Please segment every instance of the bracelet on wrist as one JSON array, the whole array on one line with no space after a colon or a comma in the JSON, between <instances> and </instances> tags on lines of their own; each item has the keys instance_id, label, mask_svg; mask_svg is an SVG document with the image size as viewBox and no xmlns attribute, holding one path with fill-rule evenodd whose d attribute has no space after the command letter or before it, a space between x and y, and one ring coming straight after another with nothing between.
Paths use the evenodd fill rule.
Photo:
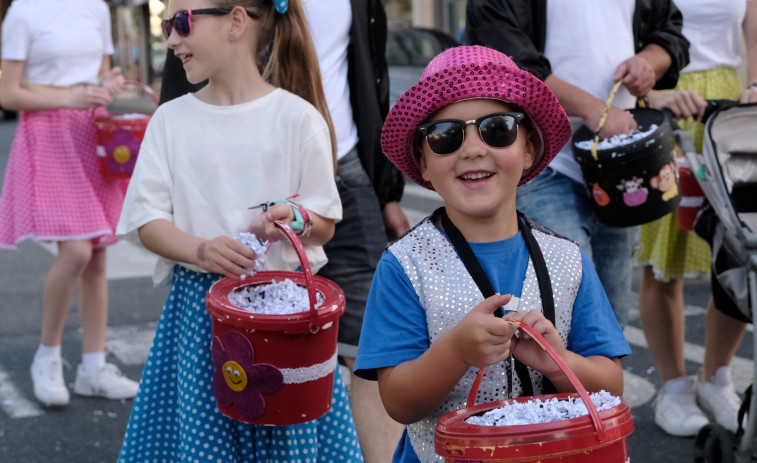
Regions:
<instances>
[{"instance_id":1,"label":"bracelet on wrist","mask_svg":"<svg viewBox=\"0 0 757 463\"><path fill-rule=\"evenodd\" d=\"M757 82L753 82L746 88L757 88Z\"/></svg>"},{"instance_id":2,"label":"bracelet on wrist","mask_svg":"<svg viewBox=\"0 0 757 463\"><path fill-rule=\"evenodd\" d=\"M276 204L285 203L291 207L294 217L288 226L298 235L308 236L313 226L313 222L308 211L304 208L289 199L298 196L296 195L286 199L262 203L248 208L249 209L262 208L264 212L270 207Z\"/></svg>"}]
</instances>

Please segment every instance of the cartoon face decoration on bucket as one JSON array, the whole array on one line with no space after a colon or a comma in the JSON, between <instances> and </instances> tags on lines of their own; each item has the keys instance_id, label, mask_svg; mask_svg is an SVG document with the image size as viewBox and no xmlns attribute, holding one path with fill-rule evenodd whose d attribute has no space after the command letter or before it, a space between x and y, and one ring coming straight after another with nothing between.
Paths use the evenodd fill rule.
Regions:
<instances>
[{"instance_id":1,"label":"cartoon face decoration on bucket","mask_svg":"<svg viewBox=\"0 0 757 463\"><path fill-rule=\"evenodd\" d=\"M135 139L129 130L121 129L116 131L113 138L103 145L107 154L107 162L108 170L113 173L122 172L130 173L133 171L139 149L141 144L141 140Z\"/></svg>"},{"instance_id":2,"label":"cartoon face decoration on bucket","mask_svg":"<svg viewBox=\"0 0 757 463\"><path fill-rule=\"evenodd\" d=\"M662 192L662 198L664 201L668 201L678 195L677 174L676 163L674 161L663 166L658 175L650 179L650 186Z\"/></svg>"},{"instance_id":3,"label":"cartoon face decoration on bucket","mask_svg":"<svg viewBox=\"0 0 757 463\"><path fill-rule=\"evenodd\" d=\"M634 176L628 180L622 179L617 187L617 188L623 192L623 199L625 204L630 207L638 206L646 202L648 194L648 189L642 186L643 178Z\"/></svg>"},{"instance_id":4,"label":"cartoon face decoration on bucket","mask_svg":"<svg viewBox=\"0 0 757 463\"><path fill-rule=\"evenodd\" d=\"M215 394L219 410L234 406L239 414L246 419L252 420L262 415L265 411L265 402L263 395L273 393L281 389L283 382L283 375L277 367L267 364L255 363L253 346L247 337L236 331L232 331L226 336L225 346L217 336L213 337L212 354L215 370L213 380Z\"/></svg>"}]
</instances>

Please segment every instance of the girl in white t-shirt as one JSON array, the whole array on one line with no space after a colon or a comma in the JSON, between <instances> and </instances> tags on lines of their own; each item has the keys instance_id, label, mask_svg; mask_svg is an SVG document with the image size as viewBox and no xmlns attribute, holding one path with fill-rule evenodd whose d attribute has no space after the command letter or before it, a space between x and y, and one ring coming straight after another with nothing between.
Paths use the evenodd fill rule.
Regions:
<instances>
[{"instance_id":1,"label":"girl in white t-shirt","mask_svg":"<svg viewBox=\"0 0 757 463\"><path fill-rule=\"evenodd\" d=\"M154 276L155 284L172 283L148 359L118 461L125 462L202 460L207 461L362 461L344 384L334 360L335 380L332 407L324 417L302 424L287 426L256 426L232 419L218 411L214 390L214 366L211 318L205 308L205 296L211 285L222 277L242 278L253 265L257 254L232 237L247 231L273 243L265 258L268 270L295 270L299 264L291 245L272 224L276 219L297 228L314 272L326 261L322 246L332 236L335 222L341 219L341 205L335 182L331 127L316 56L300 1L170 0L163 29L168 45L182 62L190 83L209 81L203 89L162 104L151 118L128 190L117 232L120 237L140 244L160 256ZM285 202L263 209L249 207L295 196L298 207ZM295 220L300 207L307 211L312 223Z\"/></svg>"},{"instance_id":2,"label":"girl in white t-shirt","mask_svg":"<svg viewBox=\"0 0 757 463\"><path fill-rule=\"evenodd\" d=\"M56 243L58 251L44 283L41 342L31 366L34 395L47 406L64 406L71 400L62 373L61 339L76 287L81 284L80 311L82 331L82 362L77 370L74 392L80 395L122 399L135 397L137 383L122 376L116 366L105 362L105 343L108 307L105 247L117 241L115 231L126 184L104 180L98 168L94 119L121 89L124 81L118 68L110 70L110 56L114 50L111 35L109 8L102 0L14 0L3 22L0 98L5 109L22 111L11 149L0 199L0 247L14 249L25 238Z\"/></svg>"}]
</instances>

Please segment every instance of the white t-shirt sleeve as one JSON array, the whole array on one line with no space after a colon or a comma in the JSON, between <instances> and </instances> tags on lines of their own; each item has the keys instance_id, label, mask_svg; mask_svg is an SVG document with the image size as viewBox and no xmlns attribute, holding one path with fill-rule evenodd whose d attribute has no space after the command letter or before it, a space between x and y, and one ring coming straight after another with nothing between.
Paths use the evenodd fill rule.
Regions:
<instances>
[{"instance_id":1,"label":"white t-shirt sleeve","mask_svg":"<svg viewBox=\"0 0 757 463\"><path fill-rule=\"evenodd\" d=\"M311 134L304 137L301 146L302 153L298 158L302 160L301 178L298 190L300 197L305 198L300 204L304 207L324 217L339 221L342 217L341 201L333 179L334 175L330 136L327 124L318 112L314 110L317 116L310 118L306 117L303 121L303 134ZM298 198L294 198L293 202L298 202Z\"/></svg>"},{"instance_id":2,"label":"white t-shirt sleeve","mask_svg":"<svg viewBox=\"0 0 757 463\"><path fill-rule=\"evenodd\" d=\"M100 31L101 33L103 48L103 55L113 55L115 51L112 35L111 23L110 16L110 12L108 6L102 1L103 19L103 26Z\"/></svg>"},{"instance_id":3,"label":"white t-shirt sleeve","mask_svg":"<svg viewBox=\"0 0 757 463\"><path fill-rule=\"evenodd\" d=\"M126 195L117 229L117 235L130 242L142 245L137 232L140 227L154 220L163 219L173 223L172 177L168 160L164 154L170 152L166 149L165 130L165 119L160 107L150 121L140 148L138 157L132 177Z\"/></svg>"},{"instance_id":4,"label":"white t-shirt sleeve","mask_svg":"<svg viewBox=\"0 0 757 463\"><path fill-rule=\"evenodd\" d=\"M27 59L31 41L31 37L30 22L32 18L30 12L25 3L19 2L12 2L7 12L2 25L2 59L18 61L24 61Z\"/></svg>"}]
</instances>

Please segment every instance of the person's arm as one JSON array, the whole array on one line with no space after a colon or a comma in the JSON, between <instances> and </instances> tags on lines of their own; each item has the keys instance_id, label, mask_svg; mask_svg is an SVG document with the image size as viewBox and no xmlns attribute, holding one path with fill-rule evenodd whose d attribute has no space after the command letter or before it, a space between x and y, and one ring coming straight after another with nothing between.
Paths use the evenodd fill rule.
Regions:
<instances>
[{"instance_id":1,"label":"person's arm","mask_svg":"<svg viewBox=\"0 0 757 463\"><path fill-rule=\"evenodd\" d=\"M683 21L683 16L672 0L655 0L650 2L638 2L633 21L634 36L637 45L636 50L637 54L643 54L645 59L649 59L652 67L659 73L658 66L665 63L656 62L656 54L659 50L649 49L650 45L655 45L663 50L670 60L670 64L657 79L653 87L658 90L675 88L680 72L689 62L689 43L682 33ZM653 52L652 56L647 55L648 50Z\"/></svg>"},{"instance_id":2,"label":"person's arm","mask_svg":"<svg viewBox=\"0 0 757 463\"><path fill-rule=\"evenodd\" d=\"M562 80L553 74L549 74L545 82L551 89L568 115L582 118L586 126L593 130L597 129L605 105L604 101L573 85ZM601 138L608 138L615 135L628 133L638 127L631 114L612 105L600 134Z\"/></svg>"},{"instance_id":3,"label":"person's arm","mask_svg":"<svg viewBox=\"0 0 757 463\"><path fill-rule=\"evenodd\" d=\"M465 42L471 45L481 45L495 49L511 57L520 67L529 71L541 80L545 80L551 73L551 65L543 53L546 26L546 3L542 0L468 0L466 7L466 23Z\"/></svg>"},{"instance_id":4,"label":"person's arm","mask_svg":"<svg viewBox=\"0 0 757 463\"><path fill-rule=\"evenodd\" d=\"M665 74L670 67L672 63L671 57L663 47L653 43L648 45L632 57L622 62L616 70L613 79L616 83L619 79L623 79L623 84L633 96L642 97L646 95Z\"/></svg>"},{"instance_id":5,"label":"person's arm","mask_svg":"<svg viewBox=\"0 0 757 463\"><path fill-rule=\"evenodd\" d=\"M102 87L89 85L76 87L69 91L41 92L31 90L22 86L22 79L25 65L25 61L3 60L0 66L3 72L2 79L0 79L0 101L5 109L20 111L44 110L64 108L85 109L108 105L112 99L110 92Z\"/></svg>"},{"instance_id":6,"label":"person's arm","mask_svg":"<svg viewBox=\"0 0 757 463\"><path fill-rule=\"evenodd\" d=\"M397 201L393 201L385 204L382 210L382 215L388 242L389 241L393 241L403 234L408 231L410 227L408 219Z\"/></svg>"},{"instance_id":7,"label":"person's arm","mask_svg":"<svg viewBox=\"0 0 757 463\"><path fill-rule=\"evenodd\" d=\"M743 103L750 103L757 102L757 0L749 0L747 4L746 14L742 26L746 51L746 58L747 64L746 69L747 83L747 87L739 97L739 101Z\"/></svg>"},{"instance_id":8,"label":"person's arm","mask_svg":"<svg viewBox=\"0 0 757 463\"><path fill-rule=\"evenodd\" d=\"M115 96L125 88L125 80L120 67L111 68L110 55L104 55L102 60L100 69L98 73L98 81L100 86L108 90L111 96Z\"/></svg>"},{"instance_id":9,"label":"person's arm","mask_svg":"<svg viewBox=\"0 0 757 463\"><path fill-rule=\"evenodd\" d=\"M475 307L454 327L442 335L418 358L390 367L380 368L377 373L381 398L387 412L394 420L406 424L414 423L427 416L442 404L465 373L472 367L482 368L503 361L509 354L509 349L515 326L491 315L495 310L509 301L510 295L496 295L490 297Z\"/></svg>"},{"instance_id":10,"label":"person's arm","mask_svg":"<svg viewBox=\"0 0 757 463\"><path fill-rule=\"evenodd\" d=\"M676 119L686 119L692 117L700 121L707 106L707 101L703 98L694 90L652 90L647 95L647 99L651 108L662 109L666 108L672 111Z\"/></svg>"},{"instance_id":11,"label":"person's arm","mask_svg":"<svg viewBox=\"0 0 757 463\"><path fill-rule=\"evenodd\" d=\"M138 232L140 241L145 248L165 258L175 261L200 266L204 271L218 273L235 278L239 278L249 272L249 268L253 267L256 255L252 250L240 242L228 236L219 236L210 240L186 233L165 219L158 219L149 222L139 228Z\"/></svg>"}]
</instances>

